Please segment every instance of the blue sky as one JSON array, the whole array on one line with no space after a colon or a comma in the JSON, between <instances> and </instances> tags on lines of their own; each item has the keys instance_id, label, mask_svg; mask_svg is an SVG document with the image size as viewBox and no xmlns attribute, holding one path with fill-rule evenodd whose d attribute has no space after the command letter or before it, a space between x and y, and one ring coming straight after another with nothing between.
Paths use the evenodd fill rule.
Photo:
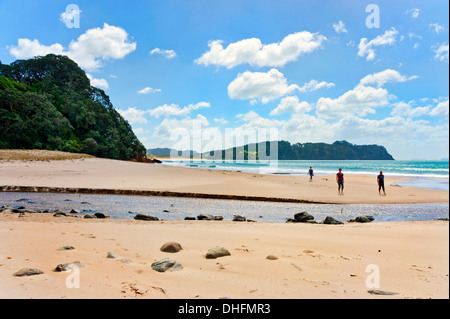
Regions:
<instances>
[{"instance_id":1,"label":"blue sky","mask_svg":"<svg viewBox=\"0 0 450 319\"><path fill-rule=\"evenodd\" d=\"M105 90L117 110L129 121L140 140L148 147L179 147L203 150L224 146L227 131L238 135L253 130L276 129L278 138L292 142L332 142L343 139L356 144L382 144L397 159L435 159L448 158L449 128L449 63L448 52L449 44L448 1L249 1L225 0L134 1L46 1L0 0L0 61L8 64L16 60L49 53L66 54L81 66L91 79L91 84ZM69 4L75 4L79 11L66 10ZM372 3L378 10L366 10ZM79 28L73 26L79 16ZM202 144L198 142L197 136L202 136ZM182 132L184 139L174 132Z\"/></svg>"}]
</instances>

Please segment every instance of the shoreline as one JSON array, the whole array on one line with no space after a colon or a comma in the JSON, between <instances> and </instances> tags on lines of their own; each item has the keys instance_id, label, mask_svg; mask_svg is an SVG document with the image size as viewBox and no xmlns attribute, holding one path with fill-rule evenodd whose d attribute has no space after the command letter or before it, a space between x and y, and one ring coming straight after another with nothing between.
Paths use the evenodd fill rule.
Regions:
<instances>
[{"instance_id":1,"label":"shoreline","mask_svg":"<svg viewBox=\"0 0 450 319\"><path fill-rule=\"evenodd\" d=\"M160 196L225 199L303 203L362 204L441 203L449 203L449 191L425 189L395 185L409 178L386 177L387 196L379 196L376 180L373 176L354 174L346 174L344 195L338 195L334 175L317 175L312 183L307 176L286 176L282 174L274 175L207 169L192 169L182 167L95 158L71 159L70 160L25 162L21 161L0 161L0 191L49 192L68 192L77 193Z\"/></svg>"}]
</instances>

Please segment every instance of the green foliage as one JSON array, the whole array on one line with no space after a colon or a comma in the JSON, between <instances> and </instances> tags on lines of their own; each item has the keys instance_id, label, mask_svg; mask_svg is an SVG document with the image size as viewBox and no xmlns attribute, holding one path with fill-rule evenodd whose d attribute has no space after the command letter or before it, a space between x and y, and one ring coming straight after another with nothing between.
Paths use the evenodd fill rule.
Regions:
<instances>
[{"instance_id":1,"label":"green foliage","mask_svg":"<svg viewBox=\"0 0 450 319\"><path fill-rule=\"evenodd\" d=\"M278 143L278 160L393 160L393 158L383 146L375 145L355 145L345 141L337 141L332 144L320 143L299 143L291 145L288 141L276 141L272 143ZM274 157L270 153L270 149L269 142L246 145L240 147L236 147L225 150L210 152L203 154L203 158L210 158L214 154L217 160L217 154L222 154L222 159L239 159L250 160L267 158L269 156ZM260 156L259 151L265 148L266 156Z\"/></svg>"},{"instance_id":2,"label":"green foliage","mask_svg":"<svg viewBox=\"0 0 450 319\"><path fill-rule=\"evenodd\" d=\"M50 54L44 57L38 57L28 60L18 60L9 65L0 64L0 148L61 150L71 152L82 152L100 157L119 159L133 159L147 154L145 148L140 142L132 131L131 127L114 108L104 91L90 86L90 82L85 73L71 60L67 57Z\"/></svg>"}]
</instances>

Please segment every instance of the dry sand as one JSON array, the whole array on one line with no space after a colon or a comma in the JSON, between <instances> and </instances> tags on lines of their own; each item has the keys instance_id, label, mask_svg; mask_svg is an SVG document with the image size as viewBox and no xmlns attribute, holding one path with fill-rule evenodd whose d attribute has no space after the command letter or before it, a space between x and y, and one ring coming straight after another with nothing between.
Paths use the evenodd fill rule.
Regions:
<instances>
[{"instance_id":1,"label":"dry sand","mask_svg":"<svg viewBox=\"0 0 450 319\"><path fill-rule=\"evenodd\" d=\"M1 214L0 219L0 298L156 298L173 299L222 298L270 299L329 298L449 298L449 234L448 221L396 222L334 225L253 223L214 221L178 221L92 220L70 217L54 217L50 214L27 214L23 217L13 214ZM79 288L68 288L66 282L75 272L54 272L58 264L76 261L84 265L79 272ZM151 268L152 262L166 257L174 259L184 267L181 271L158 273ZM213 259L205 259L206 251L218 245L227 248L232 255ZM177 241L184 249L177 253L163 253L159 248L168 241ZM368 267L375 264L379 271L380 288L368 287L366 283L373 273ZM44 274L27 277L16 277L12 274L24 267L41 269ZM398 293L394 295L372 295L367 292L372 289ZM75 250L61 251L57 249L70 244ZM118 259L106 258L109 251L118 255ZM276 255L278 260L266 260L267 255ZM130 262L122 263L121 258L127 258Z\"/></svg>"},{"instance_id":2,"label":"dry sand","mask_svg":"<svg viewBox=\"0 0 450 319\"><path fill-rule=\"evenodd\" d=\"M183 193L239 196L249 196L270 198L289 199L328 203L416 203L449 202L449 192L394 186L394 184L402 179L386 176L385 180L387 196L379 196L376 177L371 176L346 174L344 195L338 195L335 176L315 176L313 182L309 182L309 176L292 176L264 175L248 173L164 166L157 164L150 164L94 158L56 161L0 161L0 186L28 186L74 188L133 190L142 190Z\"/></svg>"}]
</instances>

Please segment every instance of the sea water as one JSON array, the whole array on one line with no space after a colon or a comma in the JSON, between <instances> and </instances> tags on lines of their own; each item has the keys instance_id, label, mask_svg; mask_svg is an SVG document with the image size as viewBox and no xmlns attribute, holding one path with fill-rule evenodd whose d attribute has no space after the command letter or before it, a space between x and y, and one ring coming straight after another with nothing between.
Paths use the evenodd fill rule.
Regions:
<instances>
[{"instance_id":1,"label":"sea water","mask_svg":"<svg viewBox=\"0 0 450 319\"><path fill-rule=\"evenodd\" d=\"M313 161L300 160L270 161L223 161L197 160L185 160L163 161L163 165L190 167L200 169L207 169L237 171L261 174L269 174L299 176L306 176L311 166L315 175L325 175L336 174L339 168L342 168L344 174L360 174L377 176L381 170L386 177L399 177L408 178L398 183L399 186L406 186L430 189L449 191L449 161L403 161L381 160L375 161L371 160L363 161L358 160L338 161L317 160Z\"/></svg>"}]
</instances>

